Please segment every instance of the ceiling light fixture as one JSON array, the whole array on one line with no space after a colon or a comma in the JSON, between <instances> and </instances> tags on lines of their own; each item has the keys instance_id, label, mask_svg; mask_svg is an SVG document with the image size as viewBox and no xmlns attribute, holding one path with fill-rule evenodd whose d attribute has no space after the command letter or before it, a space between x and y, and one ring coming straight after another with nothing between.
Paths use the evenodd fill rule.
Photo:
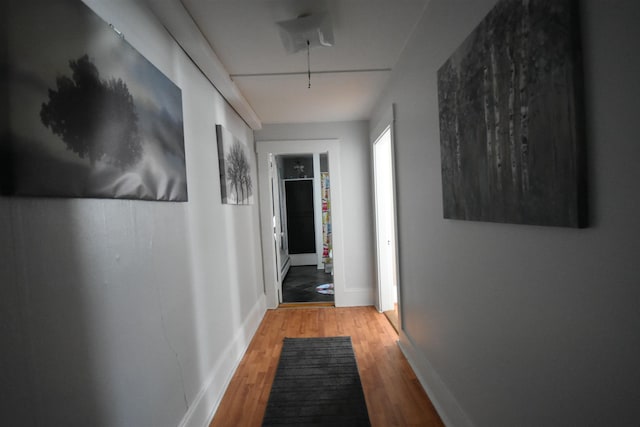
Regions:
<instances>
[{"instance_id":1,"label":"ceiling light fixture","mask_svg":"<svg viewBox=\"0 0 640 427\"><path fill-rule=\"evenodd\" d=\"M312 88L311 87L311 82L310 63L310 42L311 41L307 40L307 57L308 73L307 71L308 77L308 89Z\"/></svg>"},{"instance_id":2,"label":"ceiling light fixture","mask_svg":"<svg viewBox=\"0 0 640 427\"><path fill-rule=\"evenodd\" d=\"M280 32L280 36L287 53L292 54L307 48L307 41L310 47L331 47L334 43L333 26L327 13L320 14L303 14L294 19L277 22Z\"/></svg>"},{"instance_id":3,"label":"ceiling light fixture","mask_svg":"<svg viewBox=\"0 0 640 427\"><path fill-rule=\"evenodd\" d=\"M308 68L307 72L309 84L307 88L311 88L310 55L310 51L312 47L331 47L334 43L333 27L330 18L326 13L313 15L311 14L303 14L294 19L285 21L281 21L277 23L279 28L280 36L287 53L292 54L307 48L307 62Z\"/></svg>"}]
</instances>

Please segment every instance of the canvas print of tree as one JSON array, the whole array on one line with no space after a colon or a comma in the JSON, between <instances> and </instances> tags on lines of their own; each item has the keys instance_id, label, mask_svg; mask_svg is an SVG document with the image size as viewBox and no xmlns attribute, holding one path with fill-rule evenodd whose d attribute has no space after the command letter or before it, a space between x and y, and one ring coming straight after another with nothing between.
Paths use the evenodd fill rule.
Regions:
<instances>
[{"instance_id":1,"label":"canvas print of tree","mask_svg":"<svg viewBox=\"0 0 640 427\"><path fill-rule=\"evenodd\" d=\"M0 144L0 192L4 195L27 196L116 198L173 201L187 201L187 191L181 90L83 3L76 0L38 0L22 1L12 0L3 3L4 29L1 82L4 106L1 121L2 140Z\"/></svg>"},{"instance_id":2,"label":"canvas print of tree","mask_svg":"<svg viewBox=\"0 0 640 427\"><path fill-rule=\"evenodd\" d=\"M583 130L581 62L579 44L578 12L574 0L501 0L438 71L438 90L444 217L454 219L577 227L586 226L585 159Z\"/></svg>"},{"instance_id":3,"label":"canvas print of tree","mask_svg":"<svg viewBox=\"0 0 640 427\"><path fill-rule=\"evenodd\" d=\"M249 149L246 144L242 142L221 125L216 125L216 131L219 165L221 196L223 204L244 205L249 205L253 204L253 174L251 164L251 157Z\"/></svg>"}]
</instances>

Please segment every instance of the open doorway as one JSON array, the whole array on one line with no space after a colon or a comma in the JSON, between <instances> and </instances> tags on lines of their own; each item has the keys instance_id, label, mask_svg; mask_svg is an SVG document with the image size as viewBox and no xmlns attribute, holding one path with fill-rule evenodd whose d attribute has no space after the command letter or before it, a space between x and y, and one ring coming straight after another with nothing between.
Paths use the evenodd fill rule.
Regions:
<instances>
[{"instance_id":1,"label":"open doorway","mask_svg":"<svg viewBox=\"0 0 640 427\"><path fill-rule=\"evenodd\" d=\"M316 241L315 254L306 252L302 254L303 264L311 265L317 274L328 274L334 283L330 283L326 275L314 285L333 285L333 301L336 306L340 306L346 298L344 280L342 226L339 155L340 148L339 140L322 140L260 141L256 143L258 158L260 209L266 306L273 309L283 302L283 283L297 263L291 253L286 207L287 195L284 179L285 175L282 162L289 157L311 156L314 172L312 184L314 205L313 216L314 240ZM328 287L314 289L314 294L330 296ZM310 172L305 179L304 175L292 176L291 180L302 180L311 178ZM293 161L299 174L302 168Z\"/></svg>"},{"instance_id":2,"label":"open doorway","mask_svg":"<svg viewBox=\"0 0 640 427\"><path fill-rule=\"evenodd\" d=\"M378 283L378 309L386 315L398 332L400 328L398 305L398 281L397 250L394 182L393 159L392 128L389 124L382 132L373 143L374 182L376 225L376 244Z\"/></svg>"},{"instance_id":3,"label":"open doorway","mask_svg":"<svg viewBox=\"0 0 640 427\"><path fill-rule=\"evenodd\" d=\"M284 154L275 156L278 198L280 202L276 208L276 215L280 220L280 232L282 236L280 244L280 258L282 282L281 303L301 303L334 302L334 287L332 271L332 249L330 207L330 182L327 152L313 154Z\"/></svg>"}]
</instances>

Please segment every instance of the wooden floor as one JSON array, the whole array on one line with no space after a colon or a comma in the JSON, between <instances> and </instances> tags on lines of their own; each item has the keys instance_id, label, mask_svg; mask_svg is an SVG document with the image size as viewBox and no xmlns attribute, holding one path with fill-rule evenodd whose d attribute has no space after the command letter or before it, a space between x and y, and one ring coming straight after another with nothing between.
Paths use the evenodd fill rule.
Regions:
<instances>
[{"instance_id":1,"label":"wooden floor","mask_svg":"<svg viewBox=\"0 0 640 427\"><path fill-rule=\"evenodd\" d=\"M382 312L387 318L396 331L399 331L399 325L398 306L396 302L394 305L394 309Z\"/></svg>"},{"instance_id":2,"label":"wooden floor","mask_svg":"<svg viewBox=\"0 0 640 427\"><path fill-rule=\"evenodd\" d=\"M398 336L384 315L379 313L373 307L333 308L280 308L276 310L268 310L233 378L209 427L234 426L261 426L262 421L282 346L283 337L351 336L371 421L372 427L409 426L444 426L396 343Z\"/></svg>"}]
</instances>

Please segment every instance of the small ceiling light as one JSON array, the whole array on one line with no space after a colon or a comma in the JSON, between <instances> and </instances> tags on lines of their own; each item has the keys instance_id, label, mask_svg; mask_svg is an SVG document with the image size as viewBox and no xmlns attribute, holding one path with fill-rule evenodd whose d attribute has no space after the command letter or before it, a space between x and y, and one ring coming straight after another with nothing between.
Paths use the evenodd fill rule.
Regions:
<instances>
[{"instance_id":1,"label":"small ceiling light","mask_svg":"<svg viewBox=\"0 0 640 427\"><path fill-rule=\"evenodd\" d=\"M292 54L305 49L307 50L308 82L308 88L311 88L310 51L311 47L331 47L334 43L334 39L333 30L330 18L325 12L321 14L303 14L294 19L285 21L278 22L280 36L287 53Z\"/></svg>"},{"instance_id":2,"label":"small ceiling light","mask_svg":"<svg viewBox=\"0 0 640 427\"><path fill-rule=\"evenodd\" d=\"M312 47L331 47L334 43L333 27L328 14L324 13L320 14L304 14L294 19L285 21L277 22L282 42L287 52L291 54Z\"/></svg>"},{"instance_id":3,"label":"small ceiling light","mask_svg":"<svg viewBox=\"0 0 640 427\"><path fill-rule=\"evenodd\" d=\"M109 26L120 38L124 39L124 34L117 28L112 24L109 24Z\"/></svg>"}]
</instances>

